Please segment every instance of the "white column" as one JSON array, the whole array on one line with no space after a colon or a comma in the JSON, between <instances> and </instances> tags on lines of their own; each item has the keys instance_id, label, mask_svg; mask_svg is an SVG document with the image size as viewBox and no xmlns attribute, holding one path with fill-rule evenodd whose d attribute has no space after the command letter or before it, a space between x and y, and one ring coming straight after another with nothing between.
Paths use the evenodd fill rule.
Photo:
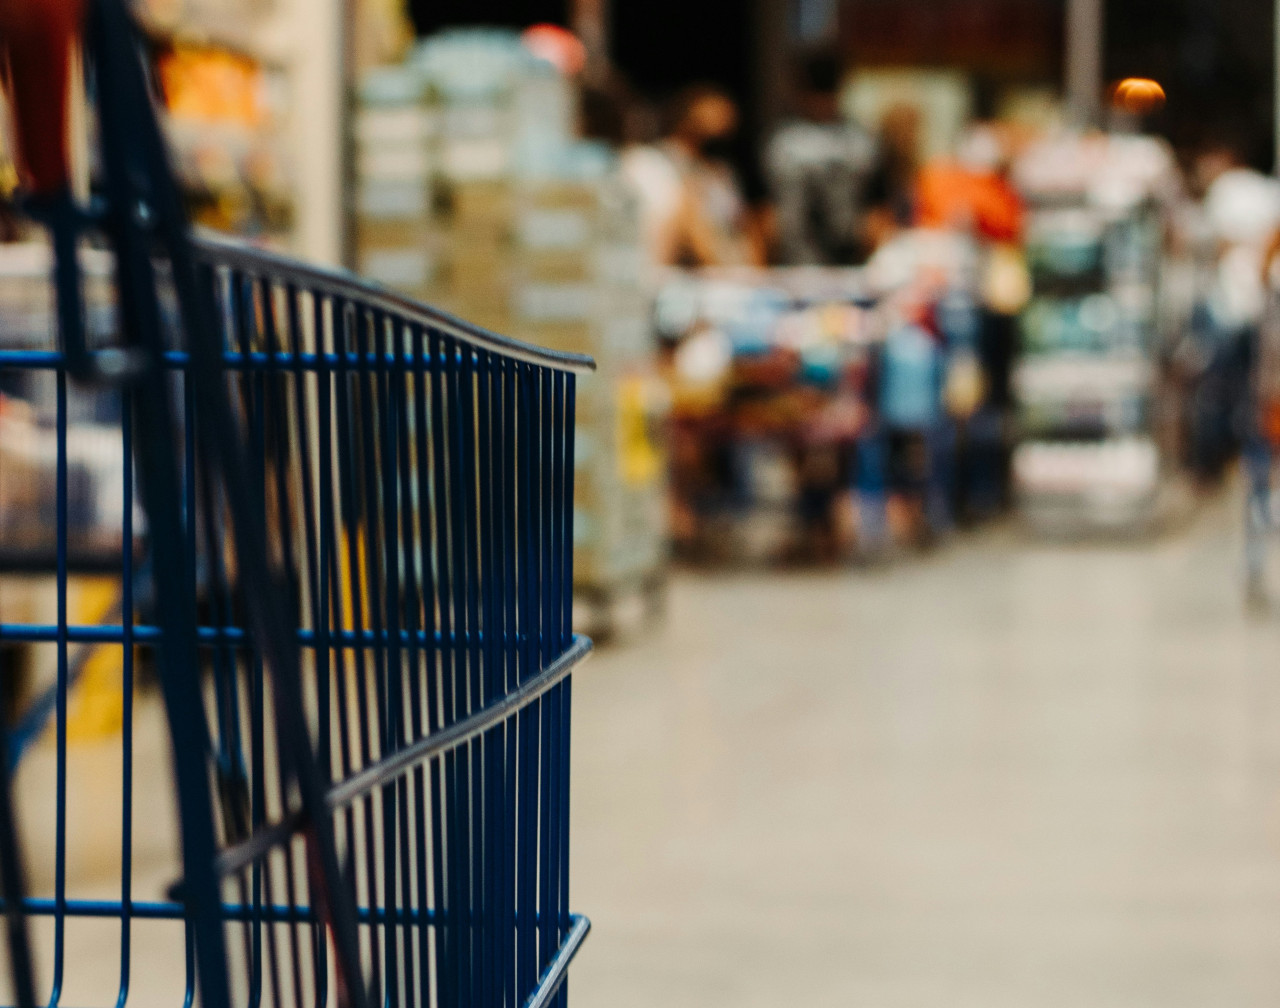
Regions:
<instances>
[{"instance_id":1,"label":"white column","mask_svg":"<svg viewBox=\"0 0 1280 1008\"><path fill-rule=\"evenodd\" d=\"M344 111L346 99L344 26L345 4L342 0L288 0L285 15L293 33L289 46L291 124L296 185L295 212L295 252L304 259L330 265L341 264L344 252Z\"/></svg>"},{"instance_id":2,"label":"white column","mask_svg":"<svg viewBox=\"0 0 1280 1008\"><path fill-rule=\"evenodd\" d=\"M759 132L758 141L767 138L783 117L791 90L790 63L792 57L791 34L788 18L790 5L784 0L755 0L751 12L754 22L756 43L753 57L756 83L753 97L756 109L756 128Z\"/></svg>"},{"instance_id":3,"label":"white column","mask_svg":"<svg viewBox=\"0 0 1280 1008\"><path fill-rule=\"evenodd\" d=\"M1104 0L1066 0L1066 73L1065 90L1069 114L1075 123L1082 126L1099 124L1102 105L1103 69Z\"/></svg>"},{"instance_id":4,"label":"white column","mask_svg":"<svg viewBox=\"0 0 1280 1008\"><path fill-rule=\"evenodd\" d=\"M607 80L610 63L610 17L609 0L571 0L571 27L584 44L587 52L586 76L589 81L602 84Z\"/></svg>"}]
</instances>

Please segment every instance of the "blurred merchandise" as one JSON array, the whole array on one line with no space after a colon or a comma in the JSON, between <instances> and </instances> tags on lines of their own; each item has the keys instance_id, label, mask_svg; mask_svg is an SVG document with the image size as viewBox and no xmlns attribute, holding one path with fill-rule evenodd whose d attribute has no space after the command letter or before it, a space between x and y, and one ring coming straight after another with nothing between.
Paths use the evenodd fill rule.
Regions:
<instances>
[{"instance_id":1,"label":"blurred merchandise","mask_svg":"<svg viewBox=\"0 0 1280 1008\"><path fill-rule=\"evenodd\" d=\"M1160 477L1160 460L1155 444L1150 438L1102 438L1095 441L1030 441L1016 448L1012 467L1024 516L1033 526L1058 532L1085 527L1092 531L1108 529L1123 531L1140 530L1149 527L1154 494Z\"/></svg>"},{"instance_id":2,"label":"blurred merchandise","mask_svg":"<svg viewBox=\"0 0 1280 1008\"><path fill-rule=\"evenodd\" d=\"M164 122L179 177L185 185L194 223L266 243L284 247L292 236L295 208L293 154L288 143L288 126L294 103L288 72L289 50L282 7L274 0L151 0L143 5L142 22L153 42L158 80L164 103Z\"/></svg>"},{"instance_id":3,"label":"blurred merchandise","mask_svg":"<svg viewBox=\"0 0 1280 1008\"><path fill-rule=\"evenodd\" d=\"M348 23L353 36L354 65L358 75L371 69L400 59L413 42L414 30L406 5L400 0L354 0L353 15Z\"/></svg>"},{"instance_id":4,"label":"blurred merchandise","mask_svg":"<svg viewBox=\"0 0 1280 1008\"><path fill-rule=\"evenodd\" d=\"M0 566L10 570L37 567L52 569L55 552L59 425L65 425L68 561L79 570L117 565L125 515L121 488L125 446L120 436L120 394L108 391L72 396L61 395L53 372L29 369L0 372L0 511ZM42 242L0 245L0 342L6 350L53 351L56 333L49 247ZM106 251L82 251L87 333L92 342L102 342L114 334L116 321L111 258ZM141 514L132 516L136 533L144 529Z\"/></svg>"},{"instance_id":5,"label":"blurred merchandise","mask_svg":"<svg viewBox=\"0 0 1280 1008\"><path fill-rule=\"evenodd\" d=\"M677 548L696 558L752 563L873 557L894 544L928 541L948 532L960 512L970 513L977 499L999 497L990 454L972 449L985 439L1001 440L1002 428L987 409L987 380L977 354L981 323L975 289L974 248L954 235L907 231L879 251L866 268L801 267L674 274L659 296L655 324L670 347L668 372L672 390L672 531Z\"/></svg>"},{"instance_id":6,"label":"blurred merchandise","mask_svg":"<svg viewBox=\"0 0 1280 1008\"><path fill-rule=\"evenodd\" d=\"M392 67L368 71L362 79L354 125L357 185L355 195L358 272L412 296L425 297L435 266L429 219L433 188L430 167L435 120L425 101L425 89L418 75L406 68Z\"/></svg>"},{"instance_id":7,"label":"blurred merchandise","mask_svg":"<svg viewBox=\"0 0 1280 1008\"><path fill-rule=\"evenodd\" d=\"M1013 476L1020 511L1035 529L1051 534L1146 530L1155 521L1165 463L1156 444L1163 354L1158 309L1165 255L1162 205L1174 185L1171 155L1157 140L1127 135L1054 135L1028 150L1017 166L1017 176L1032 208L1027 237L1027 258L1034 294L1021 315L1021 354L1014 375L1021 443L1014 456Z\"/></svg>"},{"instance_id":8,"label":"blurred merchandise","mask_svg":"<svg viewBox=\"0 0 1280 1008\"><path fill-rule=\"evenodd\" d=\"M521 35L493 29L456 29L420 42L403 64L369 71L361 80L356 118L358 271L371 279L431 303L481 326L551 348L589 353L599 371L579 385L575 532L577 597L597 633L607 632L618 605L653 602L665 571L665 464L661 451L666 396L656 380L656 361L650 330L651 301L635 199L620 174L615 153L603 144L576 139L577 98L573 82L537 51L571 67L575 53L562 36L547 28Z\"/></svg>"},{"instance_id":9,"label":"blurred merchandise","mask_svg":"<svg viewBox=\"0 0 1280 1008\"><path fill-rule=\"evenodd\" d=\"M248 49L262 44L262 30L268 19L280 12L281 0L141 0L136 4L142 25L153 32L161 31L201 38L207 41L218 40L231 47Z\"/></svg>"}]
</instances>

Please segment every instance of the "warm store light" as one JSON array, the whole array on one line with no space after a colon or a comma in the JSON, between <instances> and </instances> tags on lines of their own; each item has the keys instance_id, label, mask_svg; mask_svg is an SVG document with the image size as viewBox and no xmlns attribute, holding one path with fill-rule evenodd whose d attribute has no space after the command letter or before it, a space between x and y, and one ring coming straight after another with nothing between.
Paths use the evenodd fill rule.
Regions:
<instances>
[{"instance_id":1,"label":"warm store light","mask_svg":"<svg viewBox=\"0 0 1280 1008\"><path fill-rule=\"evenodd\" d=\"M1124 79L1117 83L1112 91L1112 103L1114 107L1136 115L1144 115L1154 112L1164 105L1166 97L1162 86L1154 80L1134 77Z\"/></svg>"},{"instance_id":2,"label":"warm store light","mask_svg":"<svg viewBox=\"0 0 1280 1008\"><path fill-rule=\"evenodd\" d=\"M551 24L537 24L522 32L521 41L525 48L534 55L550 63L566 76L573 76L581 72L586 62L586 48L576 35L564 28Z\"/></svg>"}]
</instances>

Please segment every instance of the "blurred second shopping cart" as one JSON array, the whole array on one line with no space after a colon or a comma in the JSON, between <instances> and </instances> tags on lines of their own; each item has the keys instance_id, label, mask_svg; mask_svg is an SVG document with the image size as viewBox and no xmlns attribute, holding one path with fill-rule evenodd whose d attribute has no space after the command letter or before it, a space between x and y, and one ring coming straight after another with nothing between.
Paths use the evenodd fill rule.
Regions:
<instances>
[{"instance_id":1,"label":"blurred second shopping cart","mask_svg":"<svg viewBox=\"0 0 1280 1008\"><path fill-rule=\"evenodd\" d=\"M48 336L0 346L5 389L48 388L52 402L24 416L53 449L49 565L57 596L52 621L0 622L0 642L53 650L53 682L45 697L53 745L38 749L53 794L33 794L19 746L0 739L0 886L8 928L12 1004L129 1003L150 962L184 961L185 1003L385 1006L541 1006L565 1003L564 975L590 924L568 910L569 673L591 648L571 631L574 376L592 367L586 358L538 349L486 332L357 280L228 242L188 235L147 93L138 44L123 0L88 0L83 49L99 122L102 203L91 215L70 202L61 153L45 151L64 107L65 32L81 27L75 3L8 0L0 18L14 73L16 120L34 199L54 235L61 345ZM68 606L77 522L71 462L76 417L88 411L110 444L115 582L120 601L94 622L72 619ZM90 648L115 656L123 731L107 765L120 767L106 798L76 789L67 732L69 698L82 655ZM147 712L133 701L140 656L156 664L176 783L155 790L155 769L138 764ZM116 324L86 329L77 245L96 232L113 253ZM163 891L142 891L136 854L177 804L182 852ZM111 989L77 987L80 924L107 928L120 965ZM83 830L118 857L118 879L81 886L67 853ZM44 33L42 61L18 56L33 22ZM28 880L22 858L36 845L48 871Z\"/></svg>"}]
</instances>

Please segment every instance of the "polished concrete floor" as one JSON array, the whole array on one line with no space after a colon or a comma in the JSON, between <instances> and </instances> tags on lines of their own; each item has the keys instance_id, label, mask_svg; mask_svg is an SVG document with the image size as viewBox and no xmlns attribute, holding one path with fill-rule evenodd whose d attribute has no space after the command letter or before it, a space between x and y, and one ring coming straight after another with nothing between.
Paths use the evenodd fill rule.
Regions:
<instances>
[{"instance_id":1,"label":"polished concrete floor","mask_svg":"<svg viewBox=\"0 0 1280 1008\"><path fill-rule=\"evenodd\" d=\"M603 648L574 679L573 904L596 925L572 970L571 1003L582 1008L858 1006L869 1008L1249 1008L1280 1004L1280 614L1249 614L1242 603L1238 506L1227 496L1180 531L1143 546L1035 546L1008 528L967 535L935 552L871 571L677 575L665 624L634 640ZM77 895L110 897L118 888L117 796L100 782L119 778L118 740L72 749L69 878ZM73 924L63 1003L81 1008L113 1002L119 938L111 922ZM131 1005L180 1005L184 971L179 942L159 924L137 924ZM175 876L173 817L160 813L135 828L136 894L157 897ZM160 715L153 698L139 708L139 788L166 788ZM35 824L52 815L52 747L41 746L23 764L20 799ZM43 892L51 885L52 852L32 831L32 879Z\"/></svg>"},{"instance_id":2,"label":"polished concrete floor","mask_svg":"<svg viewBox=\"0 0 1280 1008\"><path fill-rule=\"evenodd\" d=\"M602 650L575 683L573 901L596 925L572 975L572 1001L581 1006L874 1006L878 1008L1123 1008L1280 1004L1280 623L1243 608L1237 510L1226 500L1200 514L1189 528L1153 544L1125 547L1035 546L1006 529L968 537L924 558L870 573L687 575L674 580L667 624L631 646Z\"/></svg>"}]
</instances>

